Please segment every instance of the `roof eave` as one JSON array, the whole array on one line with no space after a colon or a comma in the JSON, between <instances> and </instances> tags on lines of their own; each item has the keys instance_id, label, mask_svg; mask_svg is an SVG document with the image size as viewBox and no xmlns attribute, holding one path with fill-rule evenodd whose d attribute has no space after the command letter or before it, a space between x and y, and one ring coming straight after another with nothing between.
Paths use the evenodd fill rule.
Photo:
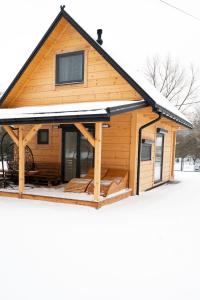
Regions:
<instances>
[{"instance_id":1,"label":"roof eave","mask_svg":"<svg viewBox=\"0 0 200 300\"><path fill-rule=\"evenodd\" d=\"M169 111L161 106L160 106L156 104L155 107L155 108L157 111L162 113L163 115L164 116L169 119L178 123L188 128L193 129L193 127L192 123L189 122L184 119L183 119L175 114L174 114L170 111Z\"/></svg>"}]
</instances>

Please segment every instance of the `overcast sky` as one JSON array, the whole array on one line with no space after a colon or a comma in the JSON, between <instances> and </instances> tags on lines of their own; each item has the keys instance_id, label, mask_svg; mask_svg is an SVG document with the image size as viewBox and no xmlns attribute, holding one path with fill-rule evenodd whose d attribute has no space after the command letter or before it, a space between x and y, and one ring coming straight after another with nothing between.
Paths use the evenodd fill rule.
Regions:
<instances>
[{"instance_id":1,"label":"overcast sky","mask_svg":"<svg viewBox=\"0 0 200 300\"><path fill-rule=\"evenodd\" d=\"M164 56L170 53L174 57L184 64L195 63L199 68L200 48L200 22L175 10L165 5L158 0L125 0L121 1L111 0L68 0L61 2L61 0L11 0L9 1L0 1L0 35L1 39L0 54L0 90L4 91L35 47L58 13L62 4L66 4L66 11L81 24L81 20L87 23L87 20L93 19L94 28L90 28L90 33L95 36L97 28L106 28L105 22L111 22L114 33L116 22L121 25L126 35L126 26L131 25L132 29L132 35L127 37L127 42L135 44L133 59L134 66L136 70L143 68L147 57L157 54ZM200 18L200 0L166 0L170 3L179 7ZM106 30L103 31L104 44L106 47Z\"/></svg>"}]
</instances>

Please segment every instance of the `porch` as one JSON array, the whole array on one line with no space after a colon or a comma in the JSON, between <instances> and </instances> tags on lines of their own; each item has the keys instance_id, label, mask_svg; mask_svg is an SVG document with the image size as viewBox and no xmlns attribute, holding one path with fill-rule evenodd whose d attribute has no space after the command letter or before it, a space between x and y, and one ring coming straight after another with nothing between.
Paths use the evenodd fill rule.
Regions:
<instances>
[{"instance_id":1,"label":"porch","mask_svg":"<svg viewBox=\"0 0 200 300\"><path fill-rule=\"evenodd\" d=\"M126 198L132 194L135 184L133 178L135 170L133 168L126 170L129 174L129 182L126 188L105 196L101 197L101 180L102 158L102 128L104 122L109 122L112 116L135 110L146 106L145 101L110 101L106 102L81 103L78 108L76 104L70 104L60 105L31 107L32 114L29 107L21 108L4 109L0 110L0 122L18 148L18 168L17 172L18 180L18 185L2 188L0 190L0 196L14 197L18 197L22 199L30 199L84 205L100 208L102 206ZM93 194L66 192L64 190L64 184L56 187L45 187L29 185L25 184L26 171L25 168L25 151L26 147L36 134L37 132L44 124L56 124L62 127L63 126L71 124L82 134L94 150L94 187ZM94 128L94 136L89 132L85 126L86 122L92 124ZM133 155L130 162L132 164L136 152L131 143L130 147L132 150ZM31 129L27 131L27 127L31 125Z\"/></svg>"},{"instance_id":2,"label":"porch","mask_svg":"<svg viewBox=\"0 0 200 300\"><path fill-rule=\"evenodd\" d=\"M62 184L55 187L36 186L32 185L25 185L23 193L19 195L18 186L10 186L6 188L0 188L0 197L7 197L25 199L37 200L53 202L68 204L72 204L88 206L92 207L97 208L116 202L131 196L131 189L128 188L112 194L105 197L100 196L97 202L92 194L84 193L74 193L64 192L64 188Z\"/></svg>"}]
</instances>

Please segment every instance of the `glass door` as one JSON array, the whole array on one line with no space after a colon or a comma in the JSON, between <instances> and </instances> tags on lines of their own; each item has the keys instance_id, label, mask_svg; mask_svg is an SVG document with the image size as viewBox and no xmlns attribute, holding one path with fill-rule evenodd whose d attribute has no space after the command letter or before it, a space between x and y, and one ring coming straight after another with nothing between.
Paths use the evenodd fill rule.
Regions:
<instances>
[{"instance_id":1,"label":"glass door","mask_svg":"<svg viewBox=\"0 0 200 300\"><path fill-rule=\"evenodd\" d=\"M67 182L73 178L78 177L84 177L93 166L94 164L94 150L90 143L86 139L74 126L70 125L63 128L63 144L62 159L63 181ZM94 135L94 131L92 127L87 128L93 136Z\"/></svg>"},{"instance_id":2,"label":"glass door","mask_svg":"<svg viewBox=\"0 0 200 300\"><path fill-rule=\"evenodd\" d=\"M73 131L74 132L70 132L66 131L64 134L65 147L64 156L64 181L68 181L73 178L76 177L77 169L77 132Z\"/></svg>"},{"instance_id":3,"label":"glass door","mask_svg":"<svg viewBox=\"0 0 200 300\"><path fill-rule=\"evenodd\" d=\"M155 149L155 161L154 178L154 182L156 183L162 181L162 176L163 162L163 158L164 140L164 135L162 134L157 134L156 138Z\"/></svg>"}]
</instances>

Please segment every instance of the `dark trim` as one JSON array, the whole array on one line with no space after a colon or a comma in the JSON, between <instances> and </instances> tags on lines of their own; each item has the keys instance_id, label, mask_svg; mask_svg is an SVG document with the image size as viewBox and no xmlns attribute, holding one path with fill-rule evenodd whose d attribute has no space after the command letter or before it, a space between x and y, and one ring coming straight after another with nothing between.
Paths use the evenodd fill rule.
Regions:
<instances>
[{"instance_id":1,"label":"dark trim","mask_svg":"<svg viewBox=\"0 0 200 300\"><path fill-rule=\"evenodd\" d=\"M72 131L78 131L78 130L74 124L61 124L60 123L59 128L65 129L67 132L67 130ZM84 123L84 125L87 129L94 130L95 130L95 125L92 123Z\"/></svg>"},{"instance_id":2,"label":"dark trim","mask_svg":"<svg viewBox=\"0 0 200 300\"><path fill-rule=\"evenodd\" d=\"M69 116L61 116L45 117L45 113L40 113L41 117L36 117L26 118L0 119L0 125L5 125L24 124L37 124L58 123L65 123L86 122L105 122L110 121L110 117L114 115L127 112L136 110L137 109L146 107L148 105L145 101L141 103L137 103L137 101L133 101L133 103L126 105L117 106L112 108L106 108L106 113L104 114L79 115Z\"/></svg>"},{"instance_id":3,"label":"dark trim","mask_svg":"<svg viewBox=\"0 0 200 300\"><path fill-rule=\"evenodd\" d=\"M146 139L142 139L142 143L148 144L151 145L155 143L153 140Z\"/></svg>"},{"instance_id":4,"label":"dark trim","mask_svg":"<svg viewBox=\"0 0 200 300\"><path fill-rule=\"evenodd\" d=\"M112 116L115 115L127 112L133 111L139 109L144 108L148 106L148 103L144 101L142 102L137 101L133 101L133 103L124 105L114 106L116 107L107 108L108 115Z\"/></svg>"},{"instance_id":5,"label":"dark trim","mask_svg":"<svg viewBox=\"0 0 200 300\"><path fill-rule=\"evenodd\" d=\"M38 129L37 134L37 144L40 145L48 145L49 143L49 129L43 129L45 128L41 129ZM46 132L47 134L47 141L45 142L44 143L41 139L41 135L39 135L43 132Z\"/></svg>"},{"instance_id":6,"label":"dark trim","mask_svg":"<svg viewBox=\"0 0 200 300\"><path fill-rule=\"evenodd\" d=\"M62 182L64 182L65 170L65 162L64 158L65 144L65 132L62 128L61 143L61 178Z\"/></svg>"},{"instance_id":7,"label":"dark trim","mask_svg":"<svg viewBox=\"0 0 200 300\"><path fill-rule=\"evenodd\" d=\"M7 96L22 74L26 69L34 57L40 49L50 34L63 16L70 24L72 26L79 32L92 47L97 50L100 55L128 82L143 98L145 100L151 105L156 112L160 112L167 117L187 127L192 128L193 126L185 120L173 113L156 104L155 100L151 98L139 84L116 62L97 42L77 23L63 8L57 16L39 43L26 62L22 68L12 82L1 98L1 104L5 100Z\"/></svg>"},{"instance_id":8,"label":"dark trim","mask_svg":"<svg viewBox=\"0 0 200 300\"><path fill-rule=\"evenodd\" d=\"M64 123L87 122L105 122L110 121L110 117L106 114L105 115L101 114L99 115L85 115L79 116L81 115L75 116L77 115L73 116L51 117L29 118L25 118L19 119L20 118L6 119L0 119L0 125L4 125L27 124L39 124L58 123Z\"/></svg>"},{"instance_id":9,"label":"dark trim","mask_svg":"<svg viewBox=\"0 0 200 300\"><path fill-rule=\"evenodd\" d=\"M143 129L150 126L155 123L161 119L162 115L161 113L158 113L158 117L157 118L153 120L148 123L147 123L139 128L138 146L138 151L137 168L137 174L136 191L136 195L139 195L140 183L140 175L141 159L141 145L142 131Z\"/></svg>"},{"instance_id":10,"label":"dark trim","mask_svg":"<svg viewBox=\"0 0 200 300\"><path fill-rule=\"evenodd\" d=\"M159 137L162 137L162 147L161 162L161 166L160 175L160 179L158 180L154 180L155 185L156 184L160 182L162 182L163 174L163 165L164 151L165 137L164 133L157 133L156 136L156 140L158 136ZM155 145L155 160L156 158L156 143ZM155 173L155 169L154 167L154 171Z\"/></svg>"},{"instance_id":11,"label":"dark trim","mask_svg":"<svg viewBox=\"0 0 200 300\"><path fill-rule=\"evenodd\" d=\"M80 131L72 124L68 124L70 125L64 125L60 126L62 129L62 145L61 150L62 148L61 157L61 174L62 182L66 182L65 179L65 149L66 143L65 136L65 132L76 132L77 134L77 142L76 146L77 150L76 165L76 177L78 178L80 177L81 167L81 135L82 135ZM93 136L95 132L95 128L94 124L84 124L85 127L89 129L93 134ZM93 150L93 160L94 158L94 148Z\"/></svg>"},{"instance_id":12,"label":"dark trim","mask_svg":"<svg viewBox=\"0 0 200 300\"><path fill-rule=\"evenodd\" d=\"M161 128L157 128L157 133L160 133L164 134L168 133L168 130Z\"/></svg>"},{"instance_id":13,"label":"dark trim","mask_svg":"<svg viewBox=\"0 0 200 300\"><path fill-rule=\"evenodd\" d=\"M60 54L56 54L56 58L55 77L55 84L58 85L71 84L84 83L84 63L85 65L84 58L84 52L82 49L81 51L77 51L64 53ZM66 57L80 55L81 53L82 59L82 76L81 80L77 80L63 81L59 81L59 58L62 57Z\"/></svg>"},{"instance_id":14,"label":"dark trim","mask_svg":"<svg viewBox=\"0 0 200 300\"><path fill-rule=\"evenodd\" d=\"M163 185L168 183L171 181L169 180L165 181L164 181L158 184L156 184L153 186L145 190L145 191L149 191Z\"/></svg>"},{"instance_id":15,"label":"dark trim","mask_svg":"<svg viewBox=\"0 0 200 300\"><path fill-rule=\"evenodd\" d=\"M157 112L161 112L167 119L175 121L175 122L185 126L191 129L193 128L193 125L180 117L174 114L168 110L159 105L155 103L155 108Z\"/></svg>"},{"instance_id":16,"label":"dark trim","mask_svg":"<svg viewBox=\"0 0 200 300\"><path fill-rule=\"evenodd\" d=\"M152 159L152 143L142 143L141 152L141 161L151 161ZM150 153L149 157L143 157L143 147L149 147Z\"/></svg>"}]
</instances>

